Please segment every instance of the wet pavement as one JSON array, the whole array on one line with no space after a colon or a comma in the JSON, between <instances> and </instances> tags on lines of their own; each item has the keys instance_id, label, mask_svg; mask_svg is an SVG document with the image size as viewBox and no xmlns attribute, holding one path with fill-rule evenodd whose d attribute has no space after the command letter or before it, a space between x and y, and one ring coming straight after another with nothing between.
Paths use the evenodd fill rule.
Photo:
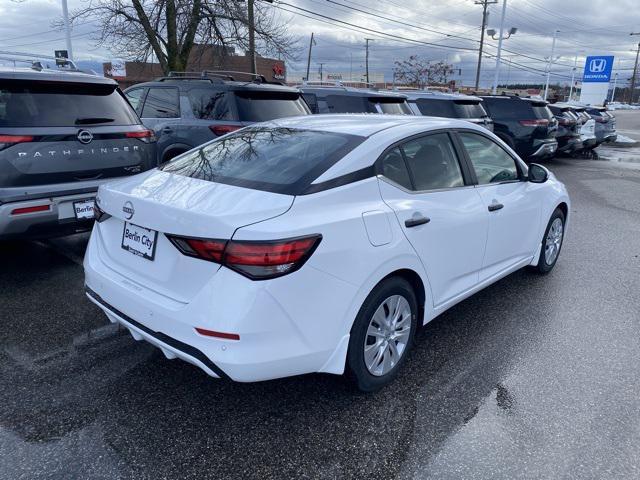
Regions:
<instances>
[{"instance_id":1,"label":"wet pavement","mask_svg":"<svg viewBox=\"0 0 640 480\"><path fill-rule=\"evenodd\" d=\"M236 384L212 379L185 362L168 360L150 345L133 341L128 334L109 323L101 312L84 297L81 259L87 235L52 241L4 244L0 252L0 479L320 478L511 479L515 478L640 479L640 169L604 161L560 159L547 164L567 185L573 200L570 229L556 269L546 278L520 270L433 320L420 334L418 344L396 382L374 396L356 393L340 376L312 375L255 384Z\"/></svg>"}]
</instances>

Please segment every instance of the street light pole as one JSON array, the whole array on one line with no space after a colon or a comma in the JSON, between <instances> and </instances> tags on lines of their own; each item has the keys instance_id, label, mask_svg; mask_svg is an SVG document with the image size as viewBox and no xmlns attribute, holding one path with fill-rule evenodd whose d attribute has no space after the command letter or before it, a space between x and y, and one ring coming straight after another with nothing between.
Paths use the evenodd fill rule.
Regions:
<instances>
[{"instance_id":1,"label":"street light pole","mask_svg":"<svg viewBox=\"0 0 640 480\"><path fill-rule=\"evenodd\" d=\"M499 73L501 57L501 52L503 39L504 25L505 18L506 12L507 0L503 0L503 4L500 24L498 46L497 51L495 71L492 92L494 95L497 93L497 89L499 77Z\"/></svg>"},{"instance_id":2,"label":"street light pole","mask_svg":"<svg viewBox=\"0 0 640 480\"><path fill-rule=\"evenodd\" d=\"M616 87L617 87L618 73L619 72L616 72L614 78L614 83L611 96L610 102L614 102Z\"/></svg>"},{"instance_id":3,"label":"street light pole","mask_svg":"<svg viewBox=\"0 0 640 480\"><path fill-rule=\"evenodd\" d=\"M309 82L310 67L311 59L311 55L312 47L315 43L314 38L314 34L312 31L311 35L309 47L306 74L306 81Z\"/></svg>"},{"instance_id":4,"label":"street light pole","mask_svg":"<svg viewBox=\"0 0 640 480\"><path fill-rule=\"evenodd\" d=\"M557 37L559 30L555 30L554 33L551 52L547 66L547 71L545 88L544 95L544 100L547 100L550 78L550 74L551 66L554 61L553 55L554 56Z\"/></svg>"},{"instance_id":5,"label":"street light pole","mask_svg":"<svg viewBox=\"0 0 640 480\"><path fill-rule=\"evenodd\" d=\"M630 101L629 103L633 103L636 78L638 66L638 61L640 54L640 43L638 43L638 45L636 55L636 59L635 61L633 73L631 81ZM640 35L640 33L632 33L629 35L633 36Z\"/></svg>"},{"instance_id":6,"label":"street light pole","mask_svg":"<svg viewBox=\"0 0 640 480\"><path fill-rule=\"evenodd\" d=\"M578 53L576 53L574 60L574 65L572 71L571 83L570 88L569 97L569 101L573 100L572 99L573 90L575 82L575 75L577 67Z\"/></svg>"},{"instance_id":7,"label":"street light pole","mask_svg":"<svg viewBox=\"0 0 640 480\"><path fill-rule=\"evenodd\" d=\"M374 39L366 38L366 65L366 78L367 88L369 85L369 41L371 41Z\"/></svg>"},{"instance_id":8,"label":"street light pole","mask_svg":"<svg viewBox=\"0 0 640 480\"><path fill-rule=\"evenodd\" d=\"M63 17L65 28L66 45L67 49L68 59L69 60L73 61L73 56L71 40L70 22L69 21L68 11L67 0L62 0L62 5Z\"/></svg>"}]
</instances>

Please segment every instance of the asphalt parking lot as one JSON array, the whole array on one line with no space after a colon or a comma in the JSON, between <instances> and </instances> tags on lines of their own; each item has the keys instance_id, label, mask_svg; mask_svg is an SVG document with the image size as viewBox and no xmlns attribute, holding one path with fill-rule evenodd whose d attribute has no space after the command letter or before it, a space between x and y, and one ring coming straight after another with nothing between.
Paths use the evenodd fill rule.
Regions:
<instances>
[{"instance_id":1,"label":"asphalt parking lot","mask_svg":"<svg viewBox=\"0 0 640 480\"><path fill-rule=\"evenodd\" d=\"M0 246L0 478L126 478L450 478L454 479L521 478L631 479L640 477L640 294L640 162L556 159L546 163L567 185L573 200L568 234L556 269L546 278L521 270L444 313L424 329L406 367L393 385L374 395L357 394L340 376L312 375L254 384L237 384L214 380L185 362L169 360L148 344L138 343L111 323L84 296L81 262L87 234L44 242L11 243ZM632 122L640 123L640 112L620 112L618 128L633 131ZM634 159L636 148L624 153Z\"/></svg>"}]
</instances>

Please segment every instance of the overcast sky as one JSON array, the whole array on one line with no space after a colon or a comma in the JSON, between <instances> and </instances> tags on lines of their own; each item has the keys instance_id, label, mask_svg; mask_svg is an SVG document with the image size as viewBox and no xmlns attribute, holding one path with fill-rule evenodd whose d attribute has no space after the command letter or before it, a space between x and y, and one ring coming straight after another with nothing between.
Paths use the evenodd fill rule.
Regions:
<instances>
[{"instance_id":1,"label":"overcast sky","mask_svg":"<svg viewBox=\"0 0 640 480\"><path fill-rule=\"evenodd\" d=\"M311 68L317 70L321 61L325 72L343 72L364 70L366 36L373 39L370 45L370 72L383 72L390 81L394 61L416 54L426 59L447 60L462 71L462 77L454 77L466 84L471 84L475 75L482 8L471 0L283 0L272 7L294 35L300 38L300 52L298 60L287 64L289 73L304 71L310 33L314 32L316 37ZM545 57L550 55L554 30L559 30L556 50L557 62L552 69L552 81L568 82L576 53L580 69L586 54L610 54L616 57L615 65L622 83L631 76L635 55L633 51L640 38L628 36L631 31L640 31L640 9L637 0L508 0L505 28L518 27L518 32L504 43L504 57L513 64L501 67L501 81L544 82ZM52 30L51 22L61 17L61 0L0 0L0 50L48 55L65 46L63 32ZM108 50L96 48L91 36L97 25L85 22L74 27L72 36L75 59L100 62L114 57ZM484 58L481 83L488 86L492 81L495 62L494 58ZM489 28L498 29L502 3L490 6ZM488 55L495 55L497 41L489 40L485 48ZM68 0L70 10L82 6L83 0ZM337 24L333 19L354 24L370 30L361 30L345 24ZM435 47L423 43L433 43L454 48ZM331 18L319 18L308 12L317 13Z\"/></svg>"}]
</instances>

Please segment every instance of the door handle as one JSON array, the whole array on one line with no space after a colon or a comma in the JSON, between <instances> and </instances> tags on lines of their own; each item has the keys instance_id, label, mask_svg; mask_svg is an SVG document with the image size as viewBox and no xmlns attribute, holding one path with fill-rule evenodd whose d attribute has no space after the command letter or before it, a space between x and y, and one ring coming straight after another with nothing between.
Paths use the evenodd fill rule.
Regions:
<instances>
[{"instance_id":1,"label":"door handle","mask_svg":"<svg viewBox=\"0 0 640 480\"><path fill-rule=\"evenodd\" d=\"M500 203L495 203L488 206L489 213L490 212L491 212L499 210L505 207L504 206L504 205Z\"/></svg>"},{"instance_id":2,"label":"door handle","mask_svg":"<svg viewBox=\"0 0 640 480\"><path fill-rule=\"evenodd\" d=\"M417 226L429 223L430 222L430 218L421 216L415 216L410 219L406 220L405 221L405 225L407 228L411 228Z\"/></svg>"}]
</instances>

